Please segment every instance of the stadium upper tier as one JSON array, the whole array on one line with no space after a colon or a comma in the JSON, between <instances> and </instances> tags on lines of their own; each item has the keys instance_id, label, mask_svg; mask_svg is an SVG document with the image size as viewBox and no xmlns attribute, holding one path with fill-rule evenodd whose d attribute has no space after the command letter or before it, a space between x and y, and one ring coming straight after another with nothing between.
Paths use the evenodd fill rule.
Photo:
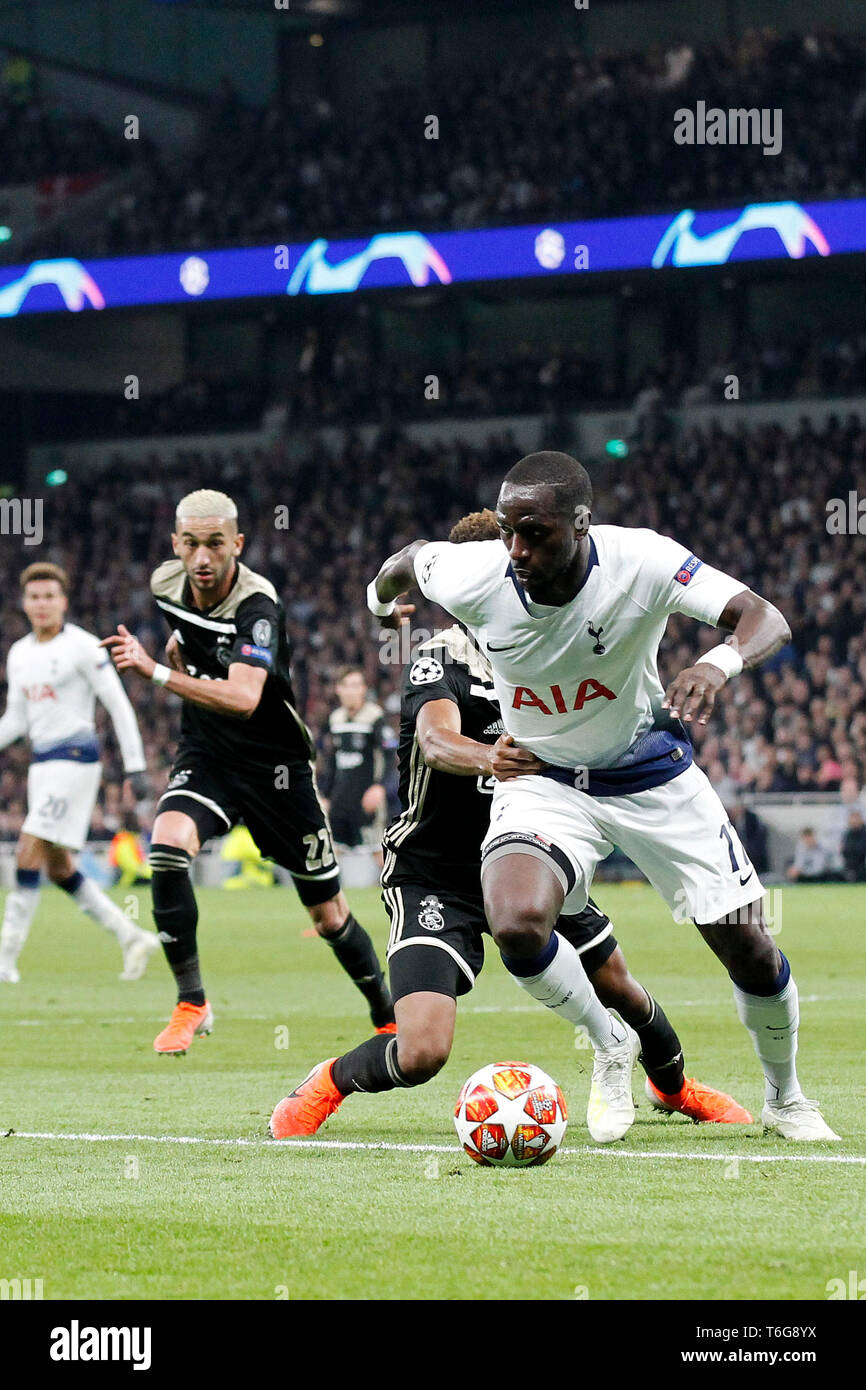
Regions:
<instances>
[{"instance_id":1,"label":"stadium upper tier","mask_svg":"<svg viewBox=\"0 0 866 1390\"><path fill-rule=\"evenodd\" d=\"M400 365L376 356L364 342L346 333L324 341L315 328L298 338L279 385L268 389L260 379L190 370L178 384L131 401L113 395L60 394L42 399L33 432L34 443L226 432L260 427L272 435L321 427L542 414L559 418L590 408L631 408L640 433L640 421L660 411L723 401L726 382L735 374L740 401L766 401L821 396L866 395L866 332L817 336L814 330L797 336L773 331L746 337L734 350L706 350L689 356L680 348L661 355L651 368L631 368L623 362L607 362L580 344L558 341L541 350L517 341L503 360L488 361L479 351L467 351L452 369L438 364L438 395L429 401L422 390L423 376L416 365Z\"/></svg>"},{"instance_id":2,"label":"stadium upper tier","mask_svg":"<svg viewBox=\"0 0 866 1390\"><path fill-rule=\"evenodd\" d=\"M226 85L218 101L203 111L199 141L182 159L164 158L145 140L124 142L118 134L92 139L92 166L110 169L123 159L136 174L101 217L76 234L75 246L64 237L39 243L43 255L97 255L274 242L403 227L465 228L550 218L583 217L731 201L857 196L863 193L866 143L866 42L830 33L780 36L767 29L695 50L685 43L644 53L606 52L589 57L574 47L538 53L502 69L433 76L423 89L387 86L368 107L342 119L327 100L307 104L288 98L259 109L245 104ZM765 143L677 143L674 138L676 110L763 108L775 117L779 139ZM19 96L9 137L24 144L36 172L80 171L82 154L75 141L68 153L28 100ZM425 116L438 116L438 139L425 139ZM21 179L21 159L10 165Z\"/></svg>"}]
</instances>

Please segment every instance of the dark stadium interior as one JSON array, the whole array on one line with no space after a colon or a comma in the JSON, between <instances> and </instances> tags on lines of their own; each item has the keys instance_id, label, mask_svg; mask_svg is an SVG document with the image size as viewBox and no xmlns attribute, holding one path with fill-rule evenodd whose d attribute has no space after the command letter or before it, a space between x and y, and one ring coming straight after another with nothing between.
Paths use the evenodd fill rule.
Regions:
<instances>
[{"instance_id":1,"label":"dark stadium interior","mask_svg":"<svg viewBox=\"0 0 866 1390\"><path fill-rule=\"evenodd\" d=\"M464 510L493 503L498 480L520 451L509 423L522 417L537 439L579 451L595 477L597 521L647 525L680 537L763 592L791 618L793 643L764 669L723 692L720 715L702 737L702 762L730 801L743 793L837 792L842 783L866 784L866 548L858 534L826 544L824 499L847 496L866 474L866 323L860 290L863 257L692 271L687 284L673 271L474 286L116 312L99 326L39 315L6 324L10 352L0 376L7 496L24 483L41 490L46 506L45 552L73 574L73 614L89 629L109 630L124 592L124 616L151 645L162 639L146 593L147 570L165 556L174 494L215 480L239 499L249 559L274 575L289 613L296 681L307 717L318 732L327 716L336 668L361 660L378 695L393 712L400 672L381 664L361 595L384 552L418 534L441 535ZM802 6L789 9L787 25L721 5L703 27L679 5L652 4L658 38L629 44L629 5L601 4L581 42L561 40L571 19L549 4L541 28L518 5L477 6L468 43L461 7L296 4L279 22L256 83L252 53L263 32L251 4L157 6L162 54L124 56L124 13L103 16L97 44L78 46L74 17L56 32L40 6L8 28L0 107L5 189L40 180L40 212L19 233L11 200L3 261L34 255L104 255L273 243L321 233L367 235L387 227L462 228L761 199L861 197L866 181L866 41L841 7L819 27ZM701 99L726 105L734 90L743 104L785 107L784 152L768 159L758 147L673 147L666 135L673 110ZM131 685L146 735L155 792L161 785L178 710ZM619 412L628 455L581 452L580 411ZM0 834L13 839L21 820L25 753L19 745L4 761ZM4 639L24 632L14 581L29 549L7 536L2 549ZM237 39L236 63L196 67L198 14ZM723 393L733 373L741 403L804 402L801 412L738 419ZM135 98L151 103L138 140L125 139L116 113ZM673 621L662 653L666 671L689 653L687 626ZM274 538L269 518L280 503L291 507L291 530ZM439 140L419 139L426 112L439 114ZM131 399L121 384L137 362L141 391ZM81 464L88 441L101 441L100 464ZM115 764L102 794L115 817ZM811 401L828 402L832 420L808 415Z\"/></svg>"},{"instance_id":2,"label":"dark stadium interior","mask_svg":"<svg viewBox=\"0 0 866 1390\"><path fill-rule=\"evenodd\" d=\"M315 1366L358 1379L378 1306L447 1302L448 1333L421 1352L432 1379L462 1374L461 1351L516 1341L506 1303L572 1305L574 1375L642 1380L688 1362L816 1363L826 1383L850 1383L866 1300L866 991L866 0L0 0L0 1301L44 1302L2 1322L0 1374L88 1359L196 1383ZM306 1304L336 1302L339 1333L317 1342ZM559 1364L531 1346L534 1378ZM406 1347L390 1338L386 1364L406 1366Z\"/></svg>"}]
</instances>

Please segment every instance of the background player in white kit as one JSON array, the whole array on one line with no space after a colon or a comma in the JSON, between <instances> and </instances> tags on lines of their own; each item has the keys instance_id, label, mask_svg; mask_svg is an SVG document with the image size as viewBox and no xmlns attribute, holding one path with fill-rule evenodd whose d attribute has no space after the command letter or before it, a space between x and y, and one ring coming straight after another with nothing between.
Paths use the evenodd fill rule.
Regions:
<instances>
[{"instance_id":1,"label":"background player in white kit","mask_svg":"<svg viewBox=\"0 0 866 1390\"><path fill-rule=\"evenodd\" d=\"M111 717L127 777L139 799L144 795L144 753L133 709L107 654L100 650L97 637L66 621L68 582L65 572L56 565L36 562L21 574L23 607L33 631L12 645L7 658L8 705L0 723L0 750L25 734L31 742L32 760L28 775L28 812L18 844L16 888L7 896L0 938L0 983L18 983L17 961L39 902L41 871L73 898L80 908L116 936L123 954L122 980L135 980L144 973L150 954L159 945L156 934L140 929L90 880L77 871L72 851L80 850L86 840L102 773L94 721L95 698L99 698Z\"/></svg>"},{"instance_id":2,"label":"background player in white kit","mask_svg":"<svg viewBox=\"0 0 866 1390\"><path fill-rule=\"evenodd\" d=\"M769 935L762 915L763 888L713 787L692 761L692 747L679 720L707 723L720 686L746 666L760 665L789 639L789 629L780 612L741 582L705 564L682 545L647 529L590 525L592 492L589 476L576 459L546 451L520 460L504 479L496 509L502 540L463 544L414 542L385 563L367 595L371 610L383 617L412 583L468 627L489 659L506 732L497 746L504 769L516 743L550 765L545 772L497 782L483 855L483 889L487 919L506 966L525 990L574 1023L590 989L577 953L552 929L559 914L583 910L595 869L616 845L630 856L675 912L689 914L732 978L736 1008L753 1041L765 1078L764 1126L791 1140L836 1140L814 1102L805 1099L796 1074L798 995L788 962ZM662 690L655 663L669 615L676 610L732 634Z\"/></svg>"}]
</instances>

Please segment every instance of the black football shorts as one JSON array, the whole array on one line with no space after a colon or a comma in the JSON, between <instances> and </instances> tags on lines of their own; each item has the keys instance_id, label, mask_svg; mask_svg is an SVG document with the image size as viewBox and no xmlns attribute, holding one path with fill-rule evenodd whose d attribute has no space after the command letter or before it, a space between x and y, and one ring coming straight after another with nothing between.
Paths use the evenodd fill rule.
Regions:
<instances>
[{"instance_id":1,"label":"black football shorts","mask_svg":"<svg viewBox=\"0 0 866 1390\"><path fill-rule=\"evenodd\" d=\"M212 837L225 835L236 823L244 822L261 853L290 872L302 904L313 907L333 897L340 890L340 877L328 822L317 796L310 765L305 763L279 770L282 775L220 764L196 751L180 751L175 760L167 787L159 801L158 812L179 811L191 817L196 824L201 845Z\"/></svg>"},{"instance_id":2,"label":"black football shorts","mask_svg":"<svg viewBox=\"0 0 866 1390\"><path fill-rule=\"evenodd\" d=\"M441 993L455 998L471 990L484 964L484 935L489 933L481 895L463 895L416 882L383 887L382 895L391 924L387 953L391 993L394 1001L416 992ZM610 920L591 900L580 914L560 917L555 929L578 950L587 973L591 975L608 959L617 946Z\"/></svg>"}]
</instances>

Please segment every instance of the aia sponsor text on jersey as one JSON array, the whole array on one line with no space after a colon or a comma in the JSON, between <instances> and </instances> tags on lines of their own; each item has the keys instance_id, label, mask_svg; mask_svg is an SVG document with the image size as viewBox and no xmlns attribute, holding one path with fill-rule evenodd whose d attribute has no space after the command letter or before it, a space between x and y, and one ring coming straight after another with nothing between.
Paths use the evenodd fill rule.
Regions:
<instances>
[{"instance_id":1,"label":"aia sponsor text on jersey","mask_svg":"<svg viewBox=\"0 0 866 1390\"><path fill-rule=\"evenodd\" d=\"M575 692L573 704L567 703L570 693L567 698L559 684L546 688L551 693L538 694L527 686L515 686L512 708L516 710L535 707L543 715L565 714L571 711L580 711L589 701L601 698L611 701L617 698L616 694L595 678L587 678L580 682Z\"/></svg>"},{"instance_id":2,"label":"aia sponsor text on jersey","mask_svg":"<svg viewBox=\"0 0 866 1390\"><path fill-rule=\"evenodd\" d=\"M26 699L30 701L37 702L50 699L57 700L57 695L54 687L46 683L24 687L22 688Z\"/></svg>"}]
</instances>

